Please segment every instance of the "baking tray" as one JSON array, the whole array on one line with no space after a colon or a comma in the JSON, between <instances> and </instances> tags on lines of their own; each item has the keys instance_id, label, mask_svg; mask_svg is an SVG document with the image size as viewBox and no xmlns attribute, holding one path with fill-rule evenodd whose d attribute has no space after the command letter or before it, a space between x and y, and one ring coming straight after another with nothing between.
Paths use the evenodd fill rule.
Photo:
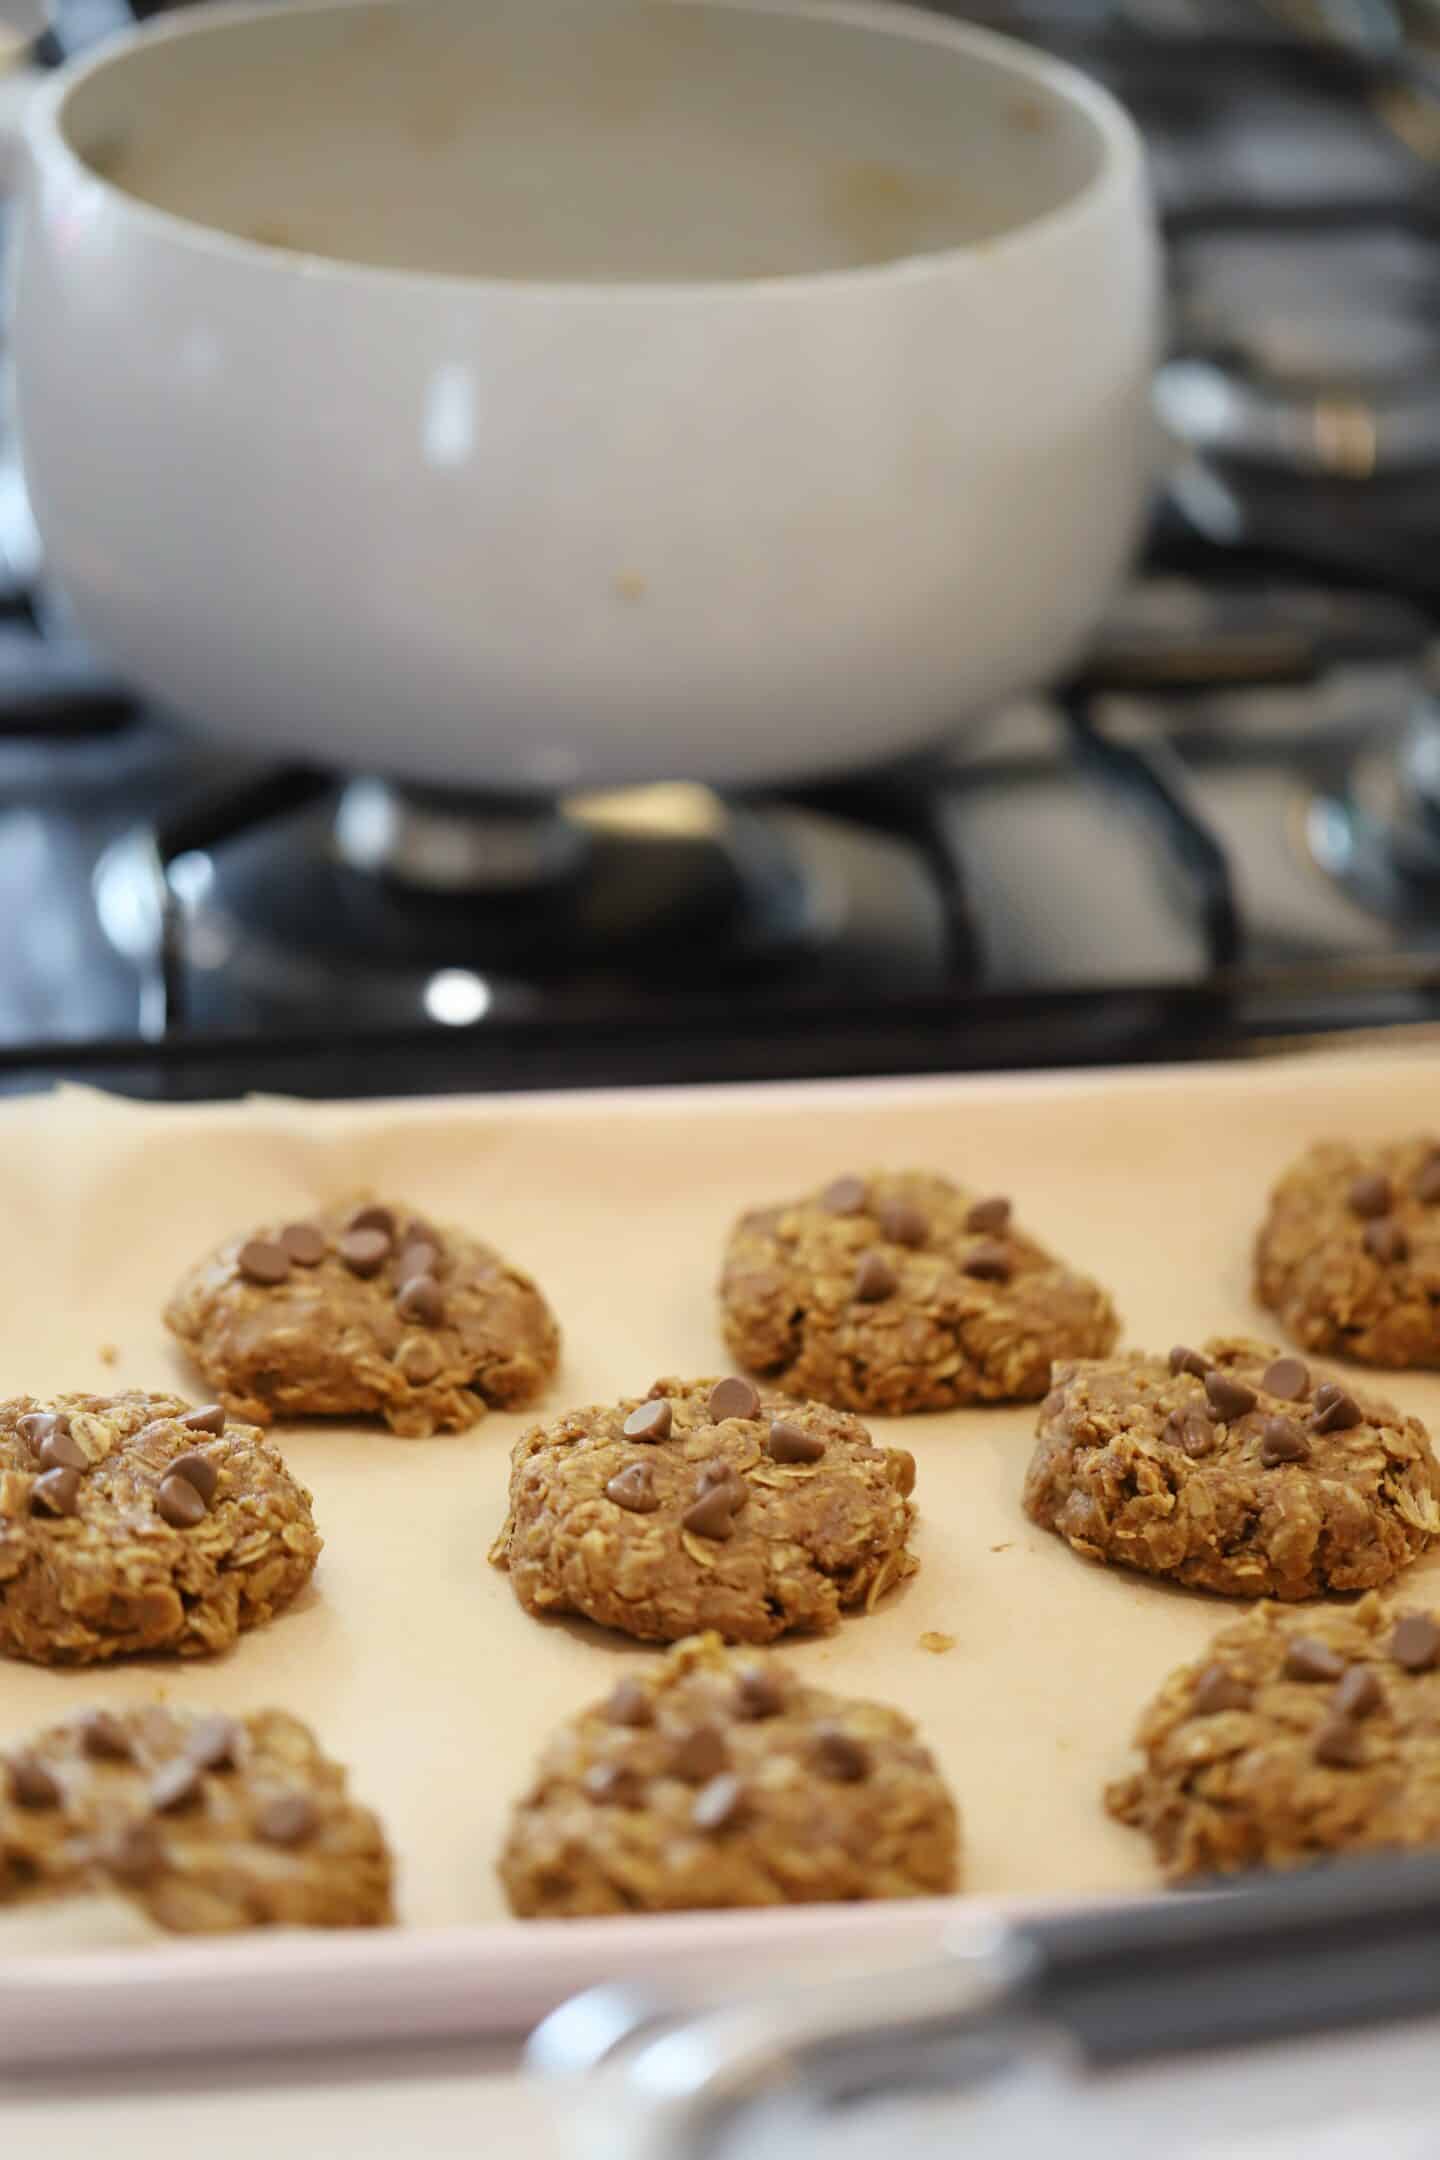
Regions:
<instances>
[{"instance_id":1,"label":"baking tray","mask_svg":"<svg viewBox=\"0 0 1440 2160\"><path fill-rule=\"evenodd\" d=\"M492 1869L506 1813L548 1728L654 1652L580 1623L531 1620L484 1555L503 1514L509 1445L525 1419L493 1414L471 1433L416 1442L340 1423L283 1429L281 1443L313 1495L327 1546L314 1584L296 1607L217 1662L145 1660L79 1674L0 1664L0 1738L98 1702L287 1707L307 1718L385 1819L399 1860L402 1929L369 1934L146 1941L111 1907L0 1922L0 2061L518 2029L566 1993L602 1977L659 1976L716 1987L762 1972L907 1960L1018 1905L1153 1888L1148 1847L1103 1814L1101 1788L1123 1768L1137 1710L1172 1664L1195 1654L1233 1605L1083 1563L1019 1513L1034 1407L871 1422L918 1457L918 1574L874 1613L776 1651L817 1684L887 1698L914 1714L961 1800L968 1895L959 1900L552 1924L507 1920ZM240 1105L149 1108L69 1089L0 1112L0 1366L7 1391L194 1386L157 1317L173 1278L193 1255L231 1228L369 1187L478 1230L538 1273L562 1318L567 1342L549 1408L644 1390L658 1374L724 1370L713 1292L723 1235L738 1206L785 1196L851 1167L923 1165L1014 1198L1023 1223L1113 1288L1130 1342L1148 1347L1266 1325L1249 1298L1248 1243L1271 1176L1310 1136L1399 1134L1431 1120L1440 1058L1431 1048L1180 1070L330 1106L260 1098ZM1394 1375L1384 1389L1432 1423L1440 1419L1440 1377Z\"/></svg>"}]
</instances>

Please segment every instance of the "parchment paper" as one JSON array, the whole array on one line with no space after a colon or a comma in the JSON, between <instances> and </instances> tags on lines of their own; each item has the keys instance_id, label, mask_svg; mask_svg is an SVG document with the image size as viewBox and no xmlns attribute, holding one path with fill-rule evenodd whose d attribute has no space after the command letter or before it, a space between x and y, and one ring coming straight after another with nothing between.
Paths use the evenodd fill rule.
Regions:
<instances>
[{"instance_id":1,"label":"parchment paper","mask_svg":"<svg viewBox=\"0 0 1440 2160\"><path fill-rule=\"evenodd\" d=\"M177 1386L203 1398L159 1322L162 1301L184 1263L230 1229L367 1187L479 1231L539 1274L563 1322L567 1347L550 1410L644 1389L658 1374L725 1370L712 1293L722 1241L735 1210L871 1164L929 1166L1014 1199L1023 1223L1111 1285L1133 1344L1157 1348L1227 1329L1268 1330L1249 1298L1248 1244L1270 1177L1312 1136L1399 1134L1435 1122L1440 1060L1434 1054L1342 1056L1162 1073L317 1107L262 1099L243 1106L151 1109L72 1090L0 1111L0 1386L6 1392ZM217 1661L143 1661L75 1674L0 1662L0 1742L97 1702L171 1701L238 1711L275 1703L305 1716L385 1818L400 1862L403 1918L422 1926L503 1916L492 1864L508 1806L551 1722L606 1691L627 1662L657 1654L583 1624L534 1622L484 1555L503 1514L508 1448L525 1419L493 1414L469 1434L419 1442L328 1424L286 1428L276 1436L309 1487L327 1545L314 1586L297 1607ZM873 1423L917 1454L920 1573L875 1613L777 1651L819 1684L890 1699L914 1714L952 1781L966 1817L966 1887L1004 1896L1147 1888L1156 1881L1145 1843L1104 1816L1101 1787L1125 1767L1136 1712L1173 1663L1193 1655L1236 1606L1084 1563L1022 1518L1017 1500L1036 1415L1032 1406ZM1440 1379L1395 1374L1382 1387L1437 1426ZM955 1637L944 1655L919 1646L927 1632ZM1409 1585L1440 1590L1428 1560Z\"/></svg>"}]
</instances>

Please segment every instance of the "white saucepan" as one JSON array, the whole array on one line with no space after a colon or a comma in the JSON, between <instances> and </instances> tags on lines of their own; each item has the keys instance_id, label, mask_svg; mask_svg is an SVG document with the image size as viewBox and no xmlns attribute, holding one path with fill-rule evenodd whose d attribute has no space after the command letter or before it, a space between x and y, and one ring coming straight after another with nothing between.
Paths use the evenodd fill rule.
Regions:
<instances>
[{"instance_id":1,"label":"white saucepan","mask_svg":"<svg viewBox=\"0 0 1440 2160\"><path fill-rule=\"evenodd\" d=\"M246 745L465 787L529 791L679 776L738 785L842 769L906 752L1065 663L1093 626L1131 547L1147 488L1155 255L1136 133L1104 92L1019 45L894 5L732 0L346 0L319 6L197 9L113 44L42 91L30 109L14 332L24 464L49 561L89 633L141 686L199 727Z\"/></svg>"}]
</instances>

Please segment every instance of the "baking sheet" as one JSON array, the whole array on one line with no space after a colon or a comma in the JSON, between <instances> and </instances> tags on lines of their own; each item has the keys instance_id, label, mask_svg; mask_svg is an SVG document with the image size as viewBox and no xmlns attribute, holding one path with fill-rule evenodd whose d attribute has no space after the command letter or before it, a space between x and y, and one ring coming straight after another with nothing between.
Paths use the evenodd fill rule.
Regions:
<instances>
[{"instance_id":1,"label":"baking sheet","mask_svg":"<svg viewBox=\"0 0 1440 2160\"><path fill-rule=\"evenodd\" d=\"M930 1166L1014 1199L1023 1223L1112 1287L1129 1343L1155 1348L1236 1328L1267 1332L1249 1297L1248 1241L1270 1179L1302 1142L1327 1133L1387 1136L1431 1122L1440 1057L1428 1050L1172 1071L333 1106L280 1102L155 1109L69 1089L0 1112L0 1382L7 1392L176 1386L200 1395L158 1320L170 1283L191 1257L229 1229L370 1186L439 1219L466 1223L538 1273L565 1326L564 1363L547 1408L643 1391L658 1374L725 1370L712 1285L733 1213L867 1164ZM385 1819L400 1863L399 1908L414 1936L194 1944L41 1955L12 1918L0 1934L0 2054L42 2048L47 2002L61 1986L123 2047L127 2012L159 1990L185 2028L213 1980L240 2034L322 2013L360 2030L384 2008L422 2029L508 2022L607 1972L723 1958L724 1969L776 1953L873 1961L935 1940L954 1907L936 1906L536 1926L507 1922L492 1867L507 1809L547 1728L653 1652L580 1623L531 1620L484 1555L503 1514L509 1443L527 1419L493 1414L471 1433L415 1442L337 1424L284 1428L280 1442L312 1493L326 1548L314 1585L291 1611L216 1662L148 1660L78 1674L0 1663L0 1741L91 1704L166 1701L240 1711L277 1703L307 1718ZM988 1901L1146 1890L1155 1883L1145 1843L1102 1813L1102 1785L1125 1767L1136 1711L1172 1664L1194 1654L1234 1606L1084 1563L1024 1520L1017 1502L1036 1412L1024 1407L870 1422L918 1457L918 1574L873 1614L775 1652L822 1686L888 1698L913 1713L961 1799L968 1893ZM1385 1390L1440 1429L1440 1377L1394 1375ZM943 1655L921 1646L927 1634L954 1638Z\"/></svg>"}]
</instances>

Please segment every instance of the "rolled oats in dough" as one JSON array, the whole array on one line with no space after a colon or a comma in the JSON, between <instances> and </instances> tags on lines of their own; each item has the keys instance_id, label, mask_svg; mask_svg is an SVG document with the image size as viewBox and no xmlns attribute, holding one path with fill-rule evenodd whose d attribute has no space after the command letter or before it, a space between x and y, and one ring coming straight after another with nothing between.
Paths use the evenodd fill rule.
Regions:
<instances>
[{"instance_id":1,"label":"rolled oats in dough","mask_svg":"<svg viewBox=\"0 0 1440 2160\"><path fill-rule=\"evenodd\" d=\"M720 1290L726 1345L743 1368L772 1379L788 1392L852 1409L893 1414L1040 1397L1054 1360L1104 1354L1118 1338L1115 1311L1104 1289L1062 1263L1012 1224L1009 1201L964 1191L937 1174L875 1171L835 1179L828 1187L790 1203L750 1210L734 1226L724 1259Z\"/></svg>"},{"instance_id":2,"label":"rolled oats in dough","mask_svg":"<svg viewBox=\"0 0 1440 2160\"><path fill-rule=\"evenodd\" d=\"M67 1394L42 1403L27 1396L0 1404L0 1651L46 1664L85 1664L132 1652L172 1651L190 1656L224 1649L289 1602L312 1574L322 1543L313 1521L309 1494L292 1476L276 1448L254 1427L230 1421L219 1404L195 1409L177 1397L132 1392L108 1396Z\"/></svg>"},{"instance_id":3,"label":"rolled oats in dough","mask_svg":"<svg viewBox=\"0 0 1440 2160\"><path fill-rule=\"evenodd\" d=\"M1277 1313L1292 1340L1305 1348L1389 1368L1440 1367L1440 1138L1422 1136L1364 1149L1337 1142L1318 1143L1285 1173L1272 1193L1255 1248L1256 1296Z\"/></svg>"},{"instance_id":4,"label":"rolled oats in dough","mask_svg":"<svg viewBox=\"0 0 1440 2160\"><path fill-rule=\"evenodd\" d=\"M535 1614L576 1613L646 1640L671 1641L705 1628L737 1641L767 1642L792 1629L823 1630L835 1625L843 1608L869 1606L916 1565L906 1549L915 1463L907 1451L877 1448L858 1419L816 1403L797 1403L736 1377L718 1381L660 1380L647 1397L578 1409L523 1433L512 1452L509 1518L490 1556L509 1571L520 1604Z\"/></svg>"},{"instance_id":5,"label":"rolled oats in dough","mask_svg":"<svg viewBox=\"0 0 1440 2160\"><path fill-rule=\"evenodd\" d=\"M1043 1406L1023 1496L1025 1512L1088 1558L1119 1563L1229 1596L1291 1599L1384 1586L1440 1533L1440 1473L1424 1425L1369 1394L1355 1394L1295 1356L1247 1339L1216 1339L1199 1352L1179 1347L1166 1359L1138 1353L1062 1364Z\"/></svg>"},{"instance_id":6,"label":"rolled oats in dough","mask_svg":"<svg viewBox=\"0 0 1440 2160\"><path fill-rule=\"evenodd\" d=\"M274 1417L377 1414L397 1433L414 1437L471 1426L492 1406L520 1407L538 1395L559 1361L559 1329L545 1298L531 1277L461 1229L435 1227L398 1206L352 1204L325 1210L299 1223L267 1225L232 1237L189 1271L167 1306L165 1320L222 1401L237 1414L267 1425Z\"/></svg>"},{"instance_id":7,"label":"rolled oats in dough","mask_svg":"<svg viewBox=\"0 0 1440 2160\"><path fill-rule=\"evenodd\" d=\"M131 1898L159 1925L185 1934L270 1926L351 1927L383 1924L391 1919L391 1861L377 1817L347 1797L345 1771L324 1756L307 1726L282 1711L262 1710L241 1719L151 1707L138 1710L93 1710L0 1751L0 1905L109 1891Z\"/></svg>"},{"instance_id":8,"label":"rolled oats in dough","mask_svg":"<svg viewBox=\"0 0 1440 2160\"><path fill-rule=\"evenodd\" d=\"M567 1722L546 1745L531 1787L514 1811L498 1867L507 1898L517 1915L551 1917L936 1895L958 1886L959 1822L955 1804L910 1720L892 1708L803 1686L781 1665L725 1651L715 1634L685 1641L620 1681L610 1697Z\"/></svg>"}]
</instances>

